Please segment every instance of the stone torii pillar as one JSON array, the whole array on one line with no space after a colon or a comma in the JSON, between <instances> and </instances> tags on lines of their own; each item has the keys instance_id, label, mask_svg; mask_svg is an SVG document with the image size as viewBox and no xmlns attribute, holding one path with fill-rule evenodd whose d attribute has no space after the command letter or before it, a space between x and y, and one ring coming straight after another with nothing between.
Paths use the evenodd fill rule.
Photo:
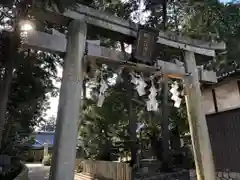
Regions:
<instances>
[{"instance_id":1,"label":"stone torii pillar","mask_svg":"<svg viewBox=\"0 0 240 180\"><path fill-rule=\"evenodd\" d=\"M193 153L195 162L197 177L198 180L216 180L215 169L210 141L207 123L205 115L202 106L201 97L201 93L199 80L198 73L196 66L195 56L193 52L185 51L185 57L184 55L185 63L185 70L189 75L184 78L185 87L186 93L186 100L188 116L189 128L190 130L193 149Z\"/></svg>"},{"instance_id":2,"label":"stone torii pillar","mask_svg":"<svg viewBox=\"0 0 240 180\"><path fill-rule=\"evenodd\" d=\"M81 105L82 83L83 79L82 72L82 60L84 55L87 29L87 25L83 18L80 20L73 20L70 24L68 29L67 48L66 55L65 55L63 72L58 109L57 118L56 130L55 135L55 141L53 154L52 163L50 171L50 180L73 180L74 176L76 153L77 136L78 130L79 119L80 103Z\"/></svg>"},{"instance_id":3,"label":"stone torii pillar","mask_svg":"<svg viewBox=\"0 0 240 180\"><path fill-rule=\"evenodd\" d=\"M44 11L38 6L32 8L30 14L43 20L61 25L67 25L71 22L69 27L68 44L64 36L55 36L41 32L37 32L29 33L28 40L24 45L28 48L33 48L50 52L66 53L58 114L57 123L57 128L55 138L55 149L53 155L53 159L50 178L53 180L72 180L74 175L74 170L77 135L77 128L79 116L82 78L81 74L82 68L82 58L85 50L86 30L86 24L93 26L95 31L102 30L106 30L112 33L111 37L116 40L122 39L129 39L131 44L136 39L139 31L138 25L131 22L79 4L74 10L69 10L60 15L51 9L45 9ZM87 43L87 54L86 59L92 61L99 61L102 63L109 63L121 66L123 65L135 70L154 73L156 75L164 74L171 78L184 79L186 86L189 121L193 144L195 161L197 169L198 180L215 180L214 163L212 159L212 154L207 127L206 120L201 107L199 81L213 83L217 82L216 74L211 71L202 70L197 67L195 62L194 53L206 56L213 57L216 55L215 50L225 50L225 44L204 42L177 35L173 35L168 33L159 31L157 43L185 52L185 67L172 63L160 60L158 62L159 67L162 67L160 72L158 68L144 64L135 63L130 61L131 55L126 53ZM82 20L85 16L85 21Z\"/></svg>"}]
</instances>

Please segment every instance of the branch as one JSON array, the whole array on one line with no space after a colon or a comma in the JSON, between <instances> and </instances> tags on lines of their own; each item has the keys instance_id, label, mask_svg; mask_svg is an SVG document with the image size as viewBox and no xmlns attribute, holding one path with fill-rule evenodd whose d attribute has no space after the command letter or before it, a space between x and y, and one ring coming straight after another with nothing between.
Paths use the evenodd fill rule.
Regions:
<instances>
[{"instance_id":1,"label":"branch","mask_svg":"<svg viewBox=\"0 0 240 180\"><path fill-rule=\"evenodd\" d=\"M145 103L144 103L139 100L132 98L133 101L141 105L144 105L145 107Z\"/></svg>"},{"instance_id":2,"label":"branch","mask_svg":"<svg viewBox=\"0 0 240 180\"><path fill-rule=\"evenodd\" d=\"M125 49L124 42L122 41L120 41L121 51L125 53L126 52Z\"/></svg>"}]
</instances>

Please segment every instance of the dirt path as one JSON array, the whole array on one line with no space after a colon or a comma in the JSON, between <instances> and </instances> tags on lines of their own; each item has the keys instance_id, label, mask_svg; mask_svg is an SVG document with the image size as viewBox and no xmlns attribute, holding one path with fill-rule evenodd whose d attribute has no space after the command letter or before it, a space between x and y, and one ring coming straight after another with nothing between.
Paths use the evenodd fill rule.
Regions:
<instances>
[{"instance_id":1,"label":"dirt path","mask_svg":"<svg viewBox=\"0 0 240 180\"><path fill-rule=\"evenodd\" d=\"M44 166L41 164L26 164L27 168L28 166L29 171L28 176L29 176L29 180L48 180L49 176L49 172L50 168L49 166ZM76 180L81 180L81 179L78 174L77 176L76 174L75 179Z\"/></svg>"}]
</instances>

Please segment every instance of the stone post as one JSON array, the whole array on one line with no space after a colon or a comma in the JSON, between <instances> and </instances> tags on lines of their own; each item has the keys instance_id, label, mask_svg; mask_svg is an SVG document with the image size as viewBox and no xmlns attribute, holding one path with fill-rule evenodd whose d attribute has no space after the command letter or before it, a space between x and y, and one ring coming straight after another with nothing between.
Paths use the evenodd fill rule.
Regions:
<instances>
[{"instance_id":1,"label":"stone post","mask_svg":"<svg viewBox=\"0 0 240 180\"><path fill-rule=\"evenodd\" d=\"M43 147L44 145L44 158L48 156L48 144L46 143L44 143Z\"/></svg>"},{"instance_id":2,"label":"stone post","mask_svg":"<svg viewBox=\"0 0 240 180\"><path fill-rule=\"evenodd\" d=\"M186 94L186 100L188 115L189 125L191 136L194 156L196 168L197 178L199 180L216 180L215 170L210 141L208 129L205 115L203 111L202 104L201 93L199 79L198 71L196 65L195 57L193 52L187 51L185 53L185 60L186 70L189 75L185 78Z\"/></svg>"},{"instance_id":3,"label":"stone post","mask_svg":"<svg viewBox=\"0 0 240 180\"><path fill-rule=\"evenodd\" d=\"M86 35L87 29L87 25L83 18L80 20L74 20L70 23L68 31L67 45L67 49L64 61L63 74L62 78L62 82L59 101L57 118L56 131L54 139L54 148L52 161L52 165L50 171L50 180L73 180L74 178L75 163L76 157L76 151L77 137L80 114L80 109L82 90L82 83L83 79L82 66L83 62L82 62L85 50Z\"/></svg>"}]
</instances>

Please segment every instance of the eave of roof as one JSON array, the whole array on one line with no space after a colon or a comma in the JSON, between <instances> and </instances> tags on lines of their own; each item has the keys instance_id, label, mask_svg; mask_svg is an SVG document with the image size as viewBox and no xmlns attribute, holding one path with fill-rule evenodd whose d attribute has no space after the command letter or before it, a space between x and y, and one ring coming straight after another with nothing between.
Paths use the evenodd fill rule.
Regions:
<instances>
[{"instance_id":1,"label":"eave of roof","mask_svg":"<svg viewBox=\"0 0 240 180\"><path fill-rule=\"evenodd\" d=\"M214 84L202 84L201 86L202 90L208 88L213 88L225 83L226 81L229 82L229 80L234 79L239 79L240 77L240 68L233 70L229 72L226 72L217 77L218 78L218 82Z\"/></svg>"},{"instance_id":2,"label":"eave of roof","mask_svg":"<svg viewBox=\"0 0 240 180\"><path fill-rule=\"evenodd\" d=\"M218 78L218 81L224 80L226 78L231 77L229 76L239 75L240 71L240 68L237 68L230 71L226 72L225 72L220 75L216 78Z\"/></svg>"}]
</instances>

